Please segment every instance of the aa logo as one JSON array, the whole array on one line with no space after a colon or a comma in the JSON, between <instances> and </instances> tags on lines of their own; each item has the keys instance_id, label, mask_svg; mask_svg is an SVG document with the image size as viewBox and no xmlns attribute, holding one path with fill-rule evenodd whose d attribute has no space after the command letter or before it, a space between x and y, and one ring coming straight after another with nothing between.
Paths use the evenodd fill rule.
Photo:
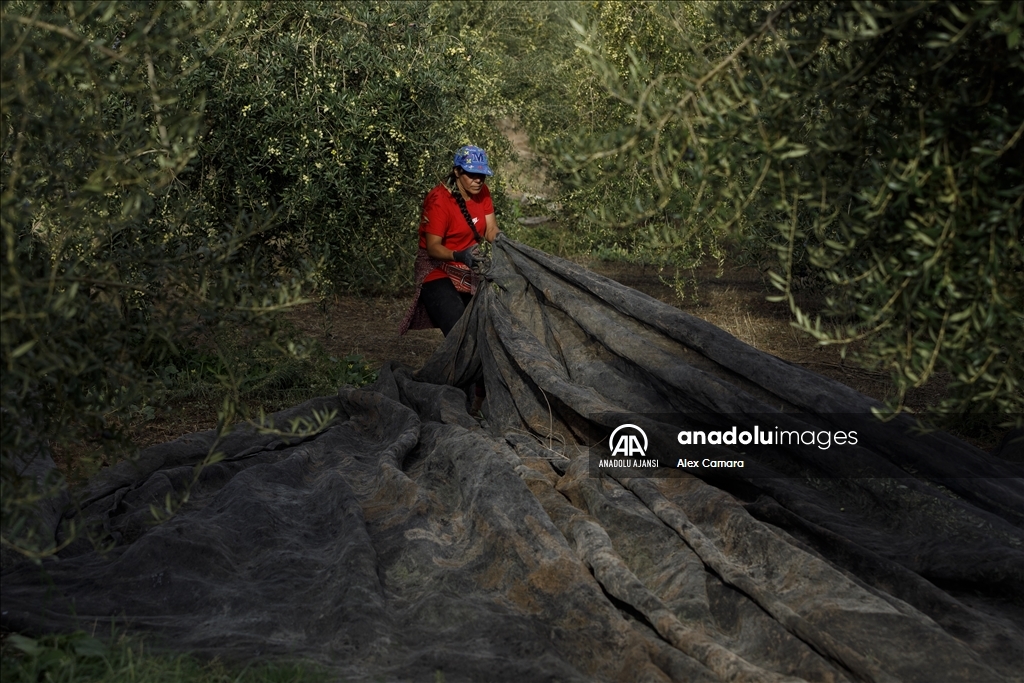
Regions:
<instances>
[{"instance_id":1,"label":"aa logo","mask_svg":"<svg viewBox=\"0 0 1024 683\"><path fill-rule=\"evenodd\" d=\"M629 457L636 456L644 457L648 446L648 440L644 431L638 426L631 424L624 424L616 428L609 438L609 447L612 457L619 456L625 456Z\"/></svg>"}]
</instances>

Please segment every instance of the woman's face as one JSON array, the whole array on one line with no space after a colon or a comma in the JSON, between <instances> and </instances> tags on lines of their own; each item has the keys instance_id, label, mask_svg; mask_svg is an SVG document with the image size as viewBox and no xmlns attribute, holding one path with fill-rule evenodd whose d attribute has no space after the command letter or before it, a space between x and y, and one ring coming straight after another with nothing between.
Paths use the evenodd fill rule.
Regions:
<instances>
[{"instance_id":1,"label":"woman's face","mask_svg":"<svg viewBox=\"0 0 1024 683\"><path fill-rule=\"evenodd\" d=\"M464 172L460 167L455 169L457 178L457 182L467 195L474 196L478 194L482 189L486 177L484 174Z\"/></svg>"}]
</instances>

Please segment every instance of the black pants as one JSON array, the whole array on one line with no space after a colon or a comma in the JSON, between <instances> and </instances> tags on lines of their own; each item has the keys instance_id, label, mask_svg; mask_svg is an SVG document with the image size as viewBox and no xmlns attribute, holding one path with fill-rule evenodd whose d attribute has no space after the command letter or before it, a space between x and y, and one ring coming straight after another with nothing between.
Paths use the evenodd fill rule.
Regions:
<instances>
[{"instance_id":1,"label":"black pants","mask_svg":"<svg viewBox=\"0 0 1024 683\"><path fill-rule=\"evenodd\" d=\"M463 314L471 298L471 293L459 293L449 278L444 278L424 283L421 289L420 298L434 324L441 329L442 333L447 336Z\"/></svg>"}]
</instances>

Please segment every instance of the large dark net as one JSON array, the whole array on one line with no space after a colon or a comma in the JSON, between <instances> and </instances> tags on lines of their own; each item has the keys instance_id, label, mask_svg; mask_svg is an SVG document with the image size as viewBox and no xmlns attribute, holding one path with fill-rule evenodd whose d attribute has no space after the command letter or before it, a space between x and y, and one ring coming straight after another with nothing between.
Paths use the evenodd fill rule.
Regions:
<instances>
[{"instance_id":1,"label":"large dark net","mask_svg":"<svg viewBox=\"0 0 1024 683\"><path fill-rule=\"evenodd\" d=\"M9 563L2 580L3 626L30 632L118 623L175 646L236 659L262 655L306 656L324 662L346 680L432 680L438 671L451 681L998 681L1023 680L1024 471L942 433L916 434L909 419L880 424L871 414L872 400L842 385L753 349L711 325L567 262L499 237L488 276L462 320L420 372L386 364L375 386L312 401L278 416L278 423L317 410L339 412L333 427L300 442L239 430L221 446L226 459L204 470L186 506L164 525L151 525L149 505L186 486L214 436L205 432L147 449L136 462L119 464L91 480L81 507L81 516L104 527L116 546L101 556L83 539L41 567ZM816 429L858 429L863 438L854 449L791 452L781 448L742 471L660 477L595 476L586 448L624 412L656 430L661 413L729 417L743 426L763 415ZM487 390L484 425L468 416L462 390L482 378Z\"/></svg>"}]
</instances>

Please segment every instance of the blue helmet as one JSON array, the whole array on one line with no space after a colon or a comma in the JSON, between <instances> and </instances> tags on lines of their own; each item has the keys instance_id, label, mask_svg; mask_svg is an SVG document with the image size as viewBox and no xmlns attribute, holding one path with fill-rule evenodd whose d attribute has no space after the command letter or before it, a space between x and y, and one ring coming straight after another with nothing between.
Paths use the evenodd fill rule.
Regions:
<instances>
[{"instance_id":1,"label":"blue helmet","mask_svg":"<svg viewBox=\"0 0 1024 683\"><path fill-rule=\"evenodd\" d=\"M488 164L488 158L486 152L480 148L472 145L468 145L460 148L454 155L453 166L462 168L465 171L471 173L481 173L489 176L493 174Z\"/></svg>"}]
</instances>

